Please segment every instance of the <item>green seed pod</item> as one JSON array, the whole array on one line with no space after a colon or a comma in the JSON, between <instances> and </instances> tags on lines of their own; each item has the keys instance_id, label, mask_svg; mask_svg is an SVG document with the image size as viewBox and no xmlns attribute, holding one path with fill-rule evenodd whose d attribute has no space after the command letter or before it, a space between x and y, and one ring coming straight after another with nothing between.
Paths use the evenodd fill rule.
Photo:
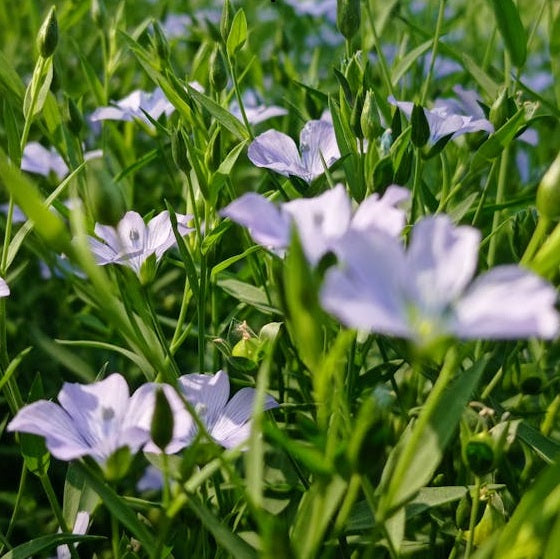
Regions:
<instances>
[{"instance_id":1,"label":"green seed pod","mask_svg":"<svg viewBox=\"0 0 560 559\"><path fill-rule=\"evenodd\" d=\"M174 420L173 412L166 396L162 388L157 388L155 395L155 405L151 423L150 432L152 440L158 448L164 451L173 438Z\"/></svg>"},{"instance_id":2,"label":"green seed pod","mask_svg":"<svg viewBox=\"0 0 560 559\"><path fill-rule=\"evenodd\" d=\"M374 91L370 89L366 93L362 111L360 118L361 129L364 135L364 137L371 141L381 135L384 130L381 124L377 103Z\"/></svg>"},{"instance_id":3,"label":"green seed pod","mask_svg":"<svg viewBox=\"0 0 560 559\"><path fill-rule=\"evenodd\" d=\"M58 25L56 15L56 7L52 6L48 13L39 30L37 37L37 45L40 55L44 58L48 58L54 54L58 41Z\"/></svg>"},{"instance_id":4,"label":"green seed pod","mask_svg":"<svg viewBox=\"0 0 560 559\"><path fill-rule=\"evenodd\" d=\"M337 0L337 27L342 34L347 40L351 40L359 29L360 25L360 0Z\"/></svg>"},{"instance_id":5,"label":"green seed pod","mask_svg":"<svg viewBox=\"0 0 560 559\"><path fill-rule=\"evenodd\" d=\"M68 121L68 127L73 134L77 137L79 137L80 133L83 128L84 124L84 120L81 112L76 103L70 98L67 99Z\"/></svg>"},{"instance_id":6,"label":"green seed pod","mask_svg":"<svg viewBox=\"0 0 560 559\"><path fill-rule=\"evenodd\" d=\"M171 136L172 157L177 167L186 174L190 173L192 167L188 158L188 149L182 133L180 129L177 129Z\"/></svg>"},{"instance_id":7,"label":"green seed pod","mask_svg":"<svg viewBox=\"0 0 560 559\"><path fill-rule=\"evenodd\" d=\"M492 105L489 114L489 120L493 125L496 130L503 126L507 120L509 116L509 100L507 92L507 89L503 89L500 93L497 98Z\"/></svg>"},{"instance_id":8,"label":"green seed pod","mask_svg":"<svg viewBox=\"0 0 560 559\"><path fill-rule=\"evenodd\" d=\"M537 192L536 201L536 205L539 212L543 217L554 220L560 219L560 152L541 180Z\"/></svg>"},{"instance_id":9,"label":"green seed pod","mask_svg":"<svg viewBox=\"0 0 560 559\"><path fill-rule=\"evenodd\" d=\"M211 55L209 63L210 77L210 83L215 91L220 92L227 86L228 76L227 68L222 54L220 48L216 46Z\"/></svg>"},{"instance_id":10,"label":"green seed pod","mask_svg":"<svg viewBox=\"0 0 560 559\"><path fill-rule=\"evenodd\" d=\"M91 161L88 170L88 195L90 207L94 218L98 223L114 226L120 221L126 209L124 198L120 186L113 179L104 168L102 159Z\"/></svg>"},{"instance_id":11,"label":"green seed pod","mask_svg":"<svg viewBox=\"0 0 560 559\"><path fill-rule=\"evenodd\" d=\"M492 471L495 467L496 457L494 440L490 434L486 432L482 432L471 437L466 443L463 448L463 458L466 465L475 475L480 476L484 475Z\"/></svg>"}]
</instances>

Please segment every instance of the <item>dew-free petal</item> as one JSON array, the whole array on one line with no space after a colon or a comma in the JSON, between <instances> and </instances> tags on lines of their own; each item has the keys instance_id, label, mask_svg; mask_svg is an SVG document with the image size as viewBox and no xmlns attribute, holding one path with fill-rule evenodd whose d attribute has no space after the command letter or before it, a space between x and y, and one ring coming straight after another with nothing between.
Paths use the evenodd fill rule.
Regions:
<instances>
[{"instance_id":1,"label":"dew-free petal","mask_svg":"<svg viewBox=\"0 0 560 559\"><path fill-rule=\"evenodd\" d=\"M5 297L10 295L10 290L8 285L4 279L0 278L0 297Z\"/></svg>"},{"instance_id":2,"label":"dew-free petal","mask_svg":"<svg viewBox=\"0 0 560 559\"><path fill-rule=\"evenodd\" d=\"M309 182L324 173L325 167L328 168L337 160L341 157L339 149L337 144L333 125L326 120L311 120L305 125L300 134L300 148L303 164L310 177Z\"/></svg>"}]
</instances>

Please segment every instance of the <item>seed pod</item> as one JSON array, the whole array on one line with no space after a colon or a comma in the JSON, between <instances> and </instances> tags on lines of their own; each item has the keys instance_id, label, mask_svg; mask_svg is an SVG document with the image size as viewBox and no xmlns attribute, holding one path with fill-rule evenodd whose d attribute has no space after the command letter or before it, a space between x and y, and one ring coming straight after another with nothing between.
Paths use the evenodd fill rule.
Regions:
<instances>
[{"instance_id":1,"label":"seed pod","mask_svg":"<svg viewBox=\"0 0 560 559\"><path fill-rule=\"evenodd\" d=\"M228 76L226 64L222 54L220 48L216 46L211 55L209 63L210 75L210 83L216 92L221 92L227 86Z\"/></svg>"},{"instance_id":2,"label":"seed pod","mask_svg":"<svg viewBox=\"0 0 560 559\"><path fill-rule=\"evenodd\" d=\"M173 412L166 396L162 388L157 388L155 395L155 405L151 423L150 432L152 440L157 447L164 451L173 438L174 420Z\"/></svg>"},{"instance_id":3,"label":"seed pod","mask_svg":"<svg viewBox=\"0 0 560 559\"><path fill-rule=\"evenodd\" d=\"M337 27L342 34L347 40L351 40L358 30L360 26L360 0L337 0Z\"/></svg>"},{"instance_id":4,"label":"seed pod","mask_svg":"<svg viewBox=\"0 0 560 559\"><path fill-rule=\"evenodd\" d=\"M374 91L370 89L366 94L360 119L361 129L365 137L370 141L379 136L383 133L383 128L381 125L376 98Z\"/></svg>"},{"instance_id":5,"label":"seed pod","mask_svg":"<svg viewBox=\"0 0 560 559\"><path fill-rule=\"evenodd\" d=\"M231 18L232 9L230 0L225 0L224 5L222 11L220 23L220 33L224 42L226 41L229 34L231 23L232 16Z\"/></svg>"},{"instance_id":6,"label":"seed pod","mask_svg":"<svg viewBox=\"0 0 560 559\"><path fill-rule=\"evenodd\" d=\"M480 476L484 475L492 471L495 467L496 457L494 440L489 433L483 432L475 435L467 441L463 449L463 458L467 466L475 475Z\"/></svg>"},{"instance_id":7,"label":"seed pod","mask_svg":"<svg viewBox=\"0 0 560 559\"><path fill-rule=\"evenodd\" d=\"M58 25L56 15L56 7L52 6L40 28L37 37L37 44L40 55L44 58L48 58L54 54L58 41Z\"/></svg>"},{"instance_id":8,"label":"seed pod","mask_svg":"<svg viewBox=\"0 0 560 559\"><path fill-rule=\"evenodd\" d=\"M560 219L560 152L541 180L537 191L536 202L537 209L542 216L546 218L556 220Z\"/></svg>"}]
</instances>

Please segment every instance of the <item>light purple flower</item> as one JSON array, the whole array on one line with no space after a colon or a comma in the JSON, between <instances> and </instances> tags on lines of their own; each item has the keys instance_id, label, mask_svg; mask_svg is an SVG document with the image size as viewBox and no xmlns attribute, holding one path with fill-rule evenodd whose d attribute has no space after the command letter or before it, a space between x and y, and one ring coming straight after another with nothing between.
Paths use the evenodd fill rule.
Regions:
<instances>
[{"instance_id":1,"label":"light purple flower","mask_svg":"<svg viewBox=\"0 0 560 559\"><path fill-rule=\"evenodd\" d=\"M185 397L193 406L200 419L204 424L210 436L220 445L226 448L233 448L246 442L250 435L251 423L255 393L255 389L247 387L240 390L230 399L230 386L228 374L223 371L219 371L215 374L189 374L179 377L179 388ZM269 410L278 406L277 402L270 396L266 395L263 411ZM194 427L189 436L185 442L185 446L191 442L197 432Z\"/></svg>"},{"instance_id":2,"label":"light purple flower","mask_svg":"<svg viewBox=\"0 0 560 559\"><path fill-rule=\"evenodd\" d=\"M375 193L363 201L354 213L351 201L343 185L339 185L314 198L294 200L277 206L262 196L254 193L248 193L233 202L221 211L221 215L228 217L240 224L246 226L255 242L281 254L289 247L292 223L296 226L304 252L311 264L315 265L326 252L333 249L337 241L350 230L357 230L367 232L380 230L391 236L399 236L405 222L405 211L400 207L409 197L409 190L395 185L389 186L383 197Z\"/></svg>"},{"instance_id":3,"label":"light purple flower","mask_svg":"<svg viewBox=\"0 0 560 559\"><path fill-rule=\"evenodd\" d=\"M88 527L90 516L87 511L81 511L77 513L74 525L72 530L72 534L78 535L82 535L86 534ZM70 559L71 553L68 545L62 545L57 547L57 554L56 559Z\"/></svg>"},{"instance_id":4,"label":"light purple flower","mask_svg":"<svg viewBox=\"0 0 560 559\"><path fill-rule=\"evenodd\" d=\"M187 36L188 27L192 24L192 20L190 16L182 14L175 14L169 13L162 24L162 28L165 34L168 39L176 39Z\"/></svg>"},{"instance_id":5,"label":"light purple flower","mask_svg":"<svg viewBox=\"0 0 560 559\"><path fill-rule=\"evenodd\" d=\"M326 17L332 21L336 21L337 7L337 0L286 0L286 3L292 6L296 12L301 15L310 15L314 17Z\"/></svg>"},{"instance_id":6,"label":"light purple flower","mask_svg":"<svg viewBox=\"0 0 560 559\"><path fill-rule=\"evenodd\" d=\"M268 168L285 176L294 175L309 183L319 176L341 156L336 140L333 125L324 119L308 121L300 133L300 143L301 157L293 139L283 133L273 130L269 130L257 136L248 148L248 157L256 166Z\"/></svg>"},{"instance_id":7,"label":"light purple flower","mask_svg":"<svg viewBox=\"0 0 560 559\"><path fill-rule=\"evenodd\" d=\"M117 372L103 380L87 385L75 383L65 383L58 396L59 404L45 400L36 401L22 408L8 425L8 430L30 433L45 437L47 447L54 457L67 461L89 455L102 465L118 449L127 446L134 454L150 440L150 431L139 426L138 418L144 415L153 413L153 404L150 409L150 393L146 391L137 391L131 398L126 380Z\"/></svg>"},{"instance_id":8,"label":"light purple flower","mask_svg":"<svg viewBox=\"0 0 560 559\"><path fill-rule=\"evenodd\" d=\"M529 337L552 338L557 335L560 322L555 308L556 292L550 284L528 271L513 265L495 267L471 283L476 268L480 233L472 227L454 227L447 216L427 217L415 226L407 251L398 240L382 234L366 236L353 231L338 242L337 253L343 265L327 272L320 296L323 307L336 316L346 325L360 329L408 338L420 345L426 345L442 336L451 335L460 338L516 339Z\"/></svg>"},{"instance_id":9,"label":"light purple flower","mask_svg":"<svg viewBox=\"0 0 560 559\"><path fill-rule=\"evenodd\" d=\"M10 290L8 285L4 279L0 278L0 297L6 297L10 295Z\"/></svg>"},{"instance_id":10,"label":"light purple flower","mask_svg":"<svg viewBox=\"0 0 560 559\"><path fill-rule=\"evenodd\" d=\"M471 115L466 115L454 113L448 104L440 104L430 110L424 109L425 116L428 122L430 133L429 144L433 145L443 138L448 136L453 139L463 134L480 131L484 131L491 134L494 130L493 125L485 118L477 118ZM396 101L394 97L390 95L389 100L391 104L396 105L410 120L414 104L410 102L404 102Z\"/></svg>"},{"instance_id":11,"label":"light purple flower","mask_svg":"<svg viewBox=\"0 0 560 559\"><path fill-rule=\"evenodd\" d=\"M281 107L273 105L269 106L260 103L254 91L248 89L243 96L243 105L247 119L250 124L255 125L274 117L288 114L287 110ZM238 120L242 121L242 114L238 103L235 99L230 106L230 111Z\"/></svg>"},{"instance_id":12,"label":"light purple flower","mask_svg":"<svg viewBox=\"0 0 560 559\"><path fill-rule=\"evenodd\" d=\"M112 263L128 266L139 274L143 263L154 253L158 262L164 253L175 244L176 240L173 232L169 214L166 210L151 219L146 226L141 216L136 211L128 211L116 227L96 224L94 232L103 242L89 236L90 248L100 266ZM186 225L192 219L191 215L176 214L179 234L185 235L194 230Z\"/></svg>"},{"instance_id":13,"label":"light purple flower","mask_svg":"<svg viewBox=\"0 0 560 559\"><path fill-rule=\"evenodd\" d=\"M22 154L21 167L22 170L48 177L51 171L55 173L60 181L68 174L69 169L60 154L53 148L48 149L37 142L29 142L25 147Z\"/></svg>"},{"instance_id":14,"label":"light purple flower","mask_svg":"<svg viewBox=\"0 0 560 559\"><path fill-rule=\"evenodd\" d=\"M97 108L90 116L90 121L95 122L102 120L109 120L132 121L136 118L144 122L149 123L149 121L144 113L147 113L152 119L157 120L164 112L168 117L174 112L175 108L167 99L161 88L157 87L152 93L148 93L141 90L135 90L127 96L119 101L115 102L113 106L103 107Z\"/></svg>"}]
</instances>

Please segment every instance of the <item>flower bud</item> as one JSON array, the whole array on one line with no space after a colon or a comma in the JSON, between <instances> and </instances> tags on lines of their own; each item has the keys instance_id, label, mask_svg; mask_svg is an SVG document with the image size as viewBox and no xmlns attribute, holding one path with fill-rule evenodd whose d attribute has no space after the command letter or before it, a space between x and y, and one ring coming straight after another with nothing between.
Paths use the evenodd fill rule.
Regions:
<instances>
[{"instance_id":1,"label":"flower bud","mask_svg":"<svg viewBox=\"0 0 560 559\"><path fill-rule=\"evenodd\" d=\"M155 395L155 401L154 410L151 423L150 432L152 440L157 447L163 452L173 438L174 420L173 412L166 396L162 388L157 388Z\"/></svg>"},{"instance_id":2,"label":"flower bud","mask_svg":"<svg viewBox=\"0 0 560 559\"><path fill-rule=\"evenodd\" d=\"M471 437L466 443L463 448L463 458L466 465L475 475L480 476L484 475L490 472L495 468L496 462L495 444L494 440L490 434L486 432L481 432Z\"/></svg>"},{"instance_id":3,"label":"flower bud","mask_svg":"<svg viewBox=\"0 0 560 559\"><path fill-rule=\"evenodd\" d=\"M48 58L54 54L58 41L58 25L56 17L56 7L52 6L40 28L37 37L37 44L40 55L44 58Z\"/></svg>"},{"instance_id":4,"label":"flower bud","mask_svg":"<svg viewBox=\"0 0 560 559\"><path fill-rule=\"evenodd\" d=\"M225 0L222 11L220 23L220 32L222 37L225 42L229 34L231 24L232 16L231 17L232 9L230 0Z\"/></svg>"},{"instance_id":5,"label":"flower bud","mask_svg":"<svg viewBox=\"0 0 560 559\"><path fill-rule=\"evenodd\" d=\"M360 0L337 0L337 26L339 30L346 39L349 40L356 34L360 26Z\"/></svg>"},{"instance_id":6,"label":"flower bud","mask_svg":"<svg viewBox=\"0 0 560 559\"><path fill-rule=\"evenodd\" d=\"M537 190L536 205L539 212L543 217L556 220L560 219L560 152L541 180Z\"/></svg>"},{"instance_id":7,"label":"flower bud","mask_svg":"<svg viewBox=\"0 0 560 559\"><path fill-rule=\"evenodd\" d=\"M116 226L121 219L125 211L125 201L120 187L112 178L103 167L103 159L92 161L88 167L88 195L90 207L94 218L98 223L112 226Z\"/></svg>"},{"instance_id":8,"label":"flower bud","mask_svg":"<svg viewBox=\"0 0 560 559\"><path fill-rule=\"evenodd\" d=\"M489 114L489 119L492 124L497 131L501 126L503 126L507 120L509 116L509 98L507 93L507 89L503 89L500 93L498 97L494 102L491 107Z\"/></svg>"},{"instance_id":9,"label":"flower bud","mask_svg":"<svg viewBox=\"0 0 560 559\"><path fill-rule=\"evenodd\" d=\"M370 141L384 133L381 125L376 98L374 91L370 89L366 94L360 119L361 129L365 138L366 138Z\"/></svg>"},{"instance_id":10,"label":"flower bud","mask_svg":"<svg viewBox=\"0 0 560 559\"><path fill-rule=\"evenodd\" d=\"M210 77L210 84L216 92L220 92L227 86L228 76L226 65L220 49L217 45L211 54L209 63Z\"/></svg>"},{"instance_id":11,"label":"flower bud","mask_svg":"<svg viewBox=\"0 0 560 559\"><path fill-rule=\"evenodd\" d=\"M188 158L188 152L186 143L180 129L177 129L171 136L172 157L177 167L186 174L189 174L192 167Z\"/></svg>"},{"instance_id":12,"label":"flower bud","mask_svg":"<svg viewBox=\"0 0 560 559\"><path fill-rule=\"evenodd\" d=\"M423 107L419 105L414 104L411 116L411 140L414 146L421 148L429 141L430 133L429 124Z\"/></svg>"}]
</instances>

